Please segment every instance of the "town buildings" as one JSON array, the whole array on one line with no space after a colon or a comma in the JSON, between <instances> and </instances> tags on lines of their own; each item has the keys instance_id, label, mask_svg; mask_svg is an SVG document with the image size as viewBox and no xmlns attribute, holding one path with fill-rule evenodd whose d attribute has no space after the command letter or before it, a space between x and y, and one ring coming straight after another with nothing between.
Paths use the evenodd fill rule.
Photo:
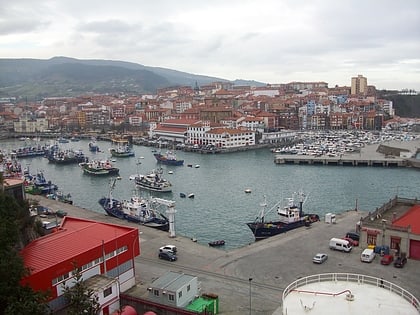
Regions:
<instances>
[{"instance_id":1,"label":"town buildings","mask_svg":"<svg viewBox=\"0 0 420 315\"><path fill-rule=\"evenodd\" d=\"M285 84L270 84L264 87L236 86L232 84L216 82L210 85L190 87L181 86L157 90L157 95L87 95L73 98L65 97L47 98L35 103L16 103L12 100L0 102L0 125L2 129L20 133L32 133L52 131L61 133L86 132L106 133L110 130L142 136L146 135L183 143L209 143L223 147L235 146L240 143L228 143L219 134L236 134L238 138L247 138L239 144L246 145L263 142L265 138L274 139L278 137L261 136L263 134L294 130L335 130L348 129L381 130L387 120L395 116L392 101L377 99L375 87L367 85L367 78L359 75L351 79L351 86L329 88L327 82L293 82ZM205 132L199 131L197 123L209 125ZM221 128L226 131L220 132Z\"/></svg>"}]
</instances>

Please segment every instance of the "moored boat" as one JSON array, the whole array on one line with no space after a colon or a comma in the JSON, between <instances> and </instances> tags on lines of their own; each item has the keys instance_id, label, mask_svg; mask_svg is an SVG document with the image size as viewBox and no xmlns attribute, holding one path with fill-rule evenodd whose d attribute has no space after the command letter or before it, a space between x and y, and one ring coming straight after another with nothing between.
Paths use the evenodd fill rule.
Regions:
<instances>
[{"instance_id":1,"label":"moored boat","mask_svg":"<svg viewBox=\"0 0 420 315\"><path fill-rule=\"evenodd\" d=\"M56 191L56 192L49 194L46 195L47 198L69 204L73 204L72 198L70 193L66 194L61 191Z\"/></svg>"},{"instance_id":2,"label":"moored boat","mask_svg":"<svg viewBox=\"0 0 420 315\"><path fill-rule=\"evenodd\" d=\"M109 150L112 156L115 157L130 157L135 156L135 154L131 147L127 144L128 145L118 145L118 147L116 148L110 148Z\"/></svg>"},{"instance_id":3,"label":"moored boat","mask_svg":"<svg viewBox=\"0 0 420 315\"><path fill-rule=\"evenodd\" d=\"M225 244L225 240L217 240L215 241L209 242L208 245L212 247L224 246Z\"/></svg>"},{"instance_id":4,"label":"moored boat","mask_svg":"<svg viewBox=\"0 0 420 315\"><path fill-rule=\"evenodd\" d=\"M58 186L45 178L44 174L42 171L38 171L35 175L31 175L28 170L28 172L24 175L25 177L25 186L28 186L28 188L24 190L29 193L38 194L42 194L44 195L54 193L58 190Z\"/></svg>"},{"instance_id":5,"label":"moored boat","mask_svg":"<svg viewBox=\"0 0 420 315\"><path fill-rule=\"evenodd\" d=\"M36 146L29 146L21 147L11 152L15 153L17 158L23 158L30 157L43 156L45 153L47 149L47 147L43 145L40 145Z\"/></svg>"},{"instance_id":6,"label":"moored boat","mask_svg":"<svg viewBox=\"0 0 420 315\"><path fill-rule=\"evenodd\" d=\"M88 159L81 150L77 150L69 149L67 150L51 150L45 155L48 160L52 163L64 165L65 164L73 164L85 162L88 162Z\"/></svg>"},{"instance_id":7,"label":"moored boat","mask_svg":"<svg viewBox=\"0 0 420 315\"><path fill-rule=\"evenodd\" d=\"M158 192L172 192L172 184L167 180L162 177L163 172L162 168L158 168L153 170L147 174L140 174L132 175L128 178L131 180L134 180L137 187L147 190Z\"/></svg>"},{"instance_id":8,"label":"moored boat","mask_svg":"<svg viewBox=\"0 0 420 315\"><path fill-rule=\"evenodd\" d=\"M120 201L113 198L112 193L115 187L116 179L111 179L110 186L109 195L102 198L98 201L108 215L121 219L140 224L146 226L164 231L169 231L169 219L157 209L163 199L157 198L145 199L135 194L128 200L124 200ZM167 205L172 202L165 200L165 204Z\"/></svg>"},{"instance_id":9,"label":"moored boat","mask_svg":"<svg viewBox=\"0 0 420 315\"><path fill-rule=\"evenodd\" d=\"M172 151L167 151L166 154L158 153L154 153L154 157L155 157L157 161L163 164L176 166L180 166L184 164L184 160L178 159L177 160L176 154Z\"/></svg>"},{"instance_id":10,"label":"moored boat","mask_svg":"<svg viewBox=\"0 0 420 315\"><path fill-rule=\"evenodd\" d=\"M88 145L90 153L91 152L98 152L100 151L98 146L96 142L96 140L92 140Z\"/></svg>"},{"instance_id":11,"label":"moored boat","mask_svg":"<svg viewBox=\"0 0 420 315\"><path fill-rule=\"evenodd\" d=\"M98 176L117 175L119 172L119 168L113 166L111 162L108 160L91 160L93 161L79 163L79 165L82 169L85 174Z\"/></svg>"},{"instance_id":12,"label":"moored boat","mask_svg":"<svg viewBox=\"0 0 420 315\"><path fill-rule=\"evenodd\" d=\"M297 193L294 193L299 195L299 202L297 205L296 202L295 197L290 198L286 198L287 203L286 206L281 206L282 201L276 203L269 211L265 211L267 204L265 200L261 205L260 214L254 222L246 223L254 235L256 240L260 240L283 233L296 228L309 225L314 222L319 221L319 216L316 214L305 214L302 209L304 201L304 194L301 192ZM276 209L279 219L274 221L265 222L265 215Z\"/></svg>"}]
</instances>

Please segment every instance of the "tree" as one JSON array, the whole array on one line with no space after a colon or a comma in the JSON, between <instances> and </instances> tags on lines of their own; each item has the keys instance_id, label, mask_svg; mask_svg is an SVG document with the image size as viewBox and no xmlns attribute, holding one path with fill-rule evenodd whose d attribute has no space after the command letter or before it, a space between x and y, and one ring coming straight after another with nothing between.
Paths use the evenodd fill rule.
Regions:
<instances>
[{"instance_id":1,"label":"tree","mask_svg":"<svg viewBox=\"0 0 420 315\"><path fill-rule=\"evenodd\" d=\"M73 268L74 266L73 274L74 276L73 281L73 285L70 287L64 283L64 296L68 304L67 315L78 315L83 314L90 315L94 315L98 314L100 309L100 305L98 301L98 297L93 290L87 287L85 282L82 278L82 274L80 268L77 267L77 263L73 261Z\"/></svg>"},{"instance_id":2,"label":"tree","mask_svg":"<svg viewBox=\"0 0 420 315\"><path fill-rule=\"evenodd\" d=\"M0 194L0 314L27 314L42 315L50 313L47 302L47 293L33 291L30 287L21 285L20 280L30 272L25 268L23 260L19 253L22 237L20 232L26 229L29 221L24 217L25 212L29 218L29 213L26 203L21 204L17 202L15 198L6 194L1 189Z\"/></svg>"}]
</instances>

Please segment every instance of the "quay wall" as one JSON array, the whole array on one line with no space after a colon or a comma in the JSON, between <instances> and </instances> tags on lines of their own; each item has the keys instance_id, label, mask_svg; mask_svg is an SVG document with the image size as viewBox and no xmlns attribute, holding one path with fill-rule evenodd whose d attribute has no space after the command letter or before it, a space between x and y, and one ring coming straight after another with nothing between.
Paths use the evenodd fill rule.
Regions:
<instances>
[{"instance_id":1,"label":"quay wall","mask_svg":"<svg viewBox=\"0 0 420 315\"><path fill-rule=\"evenodd\" d=\"M274 164L287 164L310 165L326 165L335 166L333 165L342 166L362 166L385 167L406 167L410 164L404 159L389 158L379 159L355 158L340 158L326 157L304 156L285 156L277 155L274 160Z\"/></svg>"}]
</instances>

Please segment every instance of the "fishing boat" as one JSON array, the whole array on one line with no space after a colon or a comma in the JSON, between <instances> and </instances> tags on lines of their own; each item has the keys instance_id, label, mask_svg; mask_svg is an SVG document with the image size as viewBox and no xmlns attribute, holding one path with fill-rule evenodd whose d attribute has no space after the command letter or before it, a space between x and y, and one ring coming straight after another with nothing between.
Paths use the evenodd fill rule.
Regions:
<instances>
[{"instance_id":1,"label":"fishing boat","mask_svg":"<svg viewBox=\"0 0 420 315\"><path fill-rule=\"evenodd\" d=\"M12 151L14 153L15 153L17 158L23 158L30 157L43 156L45 153L47 148L43 145L39 145L37 146L29 146L21 147Z\"/></svg>"},{"instance_id":2,"label":"fishing boat","mask_svg":"<svg viewBox=\"0 0 420 315\"><path fill-rule=\"evenodd\" d=\"M131 147L128 145L118 145L117 148L110 148L109 150L112 156L115 157L130 157L135 156L135 154Z\"/></svg>"},{"instance_id":3,"label":"fishing boat","mask_svg":"<svg viewBox=\"0 0 420 315\"><path fill-rule=\"evenodd\" d=\"M93 141L90 141L88 145L90 153L91 152L98 152L100 151L98 146L96 142L96 140L91 140Z\"/></svg>"},{"instance_id":4,"label":"fishing boat","mask_svg":"<svg viewBox=\"0 0 420 315\"><path fill-rule=\"evenodd\" d=\"M132 175L128 178L135 181L135 185L139 188L151 191L160 192L172 192L172 184L167 180L162 177L163 172L162 168L158 168L151 171L147 174L140 174Z\"/></svg>"},{"instance_id":5,"label":"fishing boat","mask_svg":"<svg viewBox=\"0 0 420 315\"><path fill-rule=\"evenodd\" d=\"M113 164L108 160L93 160L91 161L79 163L79 165L85 174L97 176L115 175L119 174L119 168L113 166Z\"/></svg>"},{"instance_id":6,"label":"fishing boat","mask_svg":"<svg viewBox=\"0 0 420 315\"><path fill-rule=\"evenodd\" d=\"M159 162L166 165L180 166L184 164L184 160L178 159L177 158L175 152L171 151L167 151L166 154L158 153L154 153L154 156L158 162Z\"/></svg>"},{"instance_id":7,"label":"fishing boat","mask_svg":"<svg viewBox=\"0 0 420 315\"><path fill-rule=\"evenodd\" d=\"M110 181L109 195L107 197L103 197L98 201L107 214L114 217L136 223L163 231L169 231L169 221L167 217L158 210L159 205L169 205L173 206L173 202L157 198L144 199L135 194L128 200L124 200L120 201L113 198L112 193L115 187L116 180L115 178Z\"/></svg>"},{"instance_id":8,"label":"fishing boat","mask_svg":"<svg viewBox=\"0 0 420 315\"><path fill-rule=\"evenodd\" d=\"M59 190L53 193L45 195L49 199L54 200L69 204L73 204L72 197L70 193L66 194Z\"/></svg>"},{"instance_id":9,"label":"fishing boat","mask_svg":"<svg viewBox=\"0 0 420 315\"><path fill-rule=\"evenodd\" d=\"M254 222L246 223L254 235L256 240L260 240L286 232L302 226L310 226L310 224L319 220L319 216L316 214L305 214L302 209L305 198L305 195L301 192L293 194L295 195L290 198L286 198L286 205L282 207L283 201L278 202L270 209L266 212L267 204L265 200L261 205L260 213ZM265 222L265 216L273 210L277 210L278 220ZM298 205L296 202L296 194L299 198Z\"/></svg>"},{"instance_id":10,"label":"fishing boat","mask_svg":"<svg viewBox=\"0 0 420 315\"><path fill-rule=\"evenodd\" d=\"M49 161L51 163L63 165L68 164L73 164L85 162L88 162L88 159L81 150L77 150L69 149L67 150L54 150L48 151L48 152L45 156Z\"/></svg>"},{"instance_id":11,"label":"fishing boat","mask_svg":"<svg viewBox=\"0 0 420 315\"><path fill-rule=\"evenodd\" d=\"M57 191L58 187L57 185L46 179L43 172L42 171L38 171L35 175L30 175L32 174L27 173L23 176L25 176L24 183L25 181L25 186L28 186L28 189L24 189L27 191L25 192L31 193L31 191L35 194L41 194L45 195L49 194L54 193Z\"/></svg>"},{"instance_id":12,"label":"fishing boat","mask_svg":"<svg viewBox=\"0 0 420 315\"><path fill-rule=\"evenodd\" d=\"M210 242L207 244L212 247L217 247L226 245L225 244L225 240L218 240Z\"/></svg>"}]
</instances>

